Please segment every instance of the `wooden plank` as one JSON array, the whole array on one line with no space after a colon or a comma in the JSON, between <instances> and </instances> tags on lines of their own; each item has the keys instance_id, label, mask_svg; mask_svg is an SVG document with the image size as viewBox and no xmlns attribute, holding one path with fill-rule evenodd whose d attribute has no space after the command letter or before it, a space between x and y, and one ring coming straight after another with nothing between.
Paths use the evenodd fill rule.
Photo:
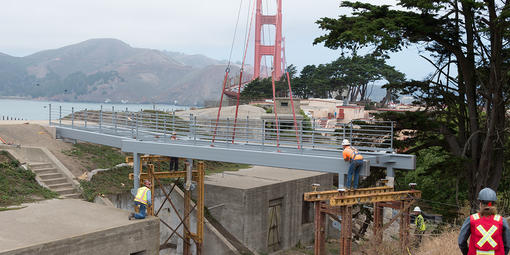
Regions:
<instances>
[{"instance_id":1,"label":"wooden plank","mask_svg":"<svg viewBox=\"0 0 510 255\"><path fill-rule=\"evenodd\" d=\"M418 198L421 198L421 191L413 190L409 190L407 191L388 192L377 194L356 195L352 196L344 196L330 199L330 206L344 206L367 203L384 202L403 200L410 200Z\"/></svg>"},{"instance_id":2,"label":"wooden plank","mask_svg":"<svg viewBox=\"0 0 510 255\"><path fill-rule=\"evenodd\" d=\"M156 162L169 161L170 159L171 158L167 156L153 155L142 155L144 156L140 156L140 161L143 162ZM128 156L127 158L126 156L126 163L131 163L133 162L133 158L132 156Z\"/></svg>"},{"instance_id":3,"label":"wooden plank","mask_svg":"<svg viewBox=\"0 0 510 255\"><path fill-rule=\"evenodd\" d=\"M333 198L336 198L348 196L352 196L370 194L376 194L390 192L394 191L393 187L385 186L381 186L383 187L378 187L364 188L352 190L346 190L340 193L338 190L322 191L308 192L304 194L304 200L309 202L322 201L327 201Z\"/></svg>"},{"instance_id":4,"label":"wooden plank","mask_svg":"<svg viewBox=\"0 0 510 255\"><path fill-rule=\"evenodd\" d=\"M154 175L156 177L159 179L166 178L185 178L186 172L187 171L173 171L171 172L155 172ZM146 173L141 173L140 176L140 182L141 180L149 178L149 175ZM198 178L199 174L198 171L194 170L192 173L194 178ZM132 180L134 179L134 174L132 173L129 174L129 179Z\"/></svg>"}]
</instances>

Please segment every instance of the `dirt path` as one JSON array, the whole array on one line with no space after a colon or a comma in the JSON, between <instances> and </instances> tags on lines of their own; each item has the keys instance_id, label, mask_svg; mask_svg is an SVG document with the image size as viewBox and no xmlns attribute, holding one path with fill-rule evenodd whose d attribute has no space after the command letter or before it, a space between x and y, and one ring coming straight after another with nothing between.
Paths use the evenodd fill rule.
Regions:
<instances>
[{"instance_id":1,"label":"dirt path","mask_svg":"<svg viewBox=\"0 0 510 255\"><path fill-rule=\"evenodd\" d=\"M37 124L12 124L12 122L6 122L0 121L0 137L4 139L7 143L19 144L23 146L30 146L45 147L53 153L76 177L80 176L85 170L78 161L62 153L63 150L69 150L72 148L72 144L63 142L62 140L53 139L46 129Z\"/></svg>"}]
</instances>

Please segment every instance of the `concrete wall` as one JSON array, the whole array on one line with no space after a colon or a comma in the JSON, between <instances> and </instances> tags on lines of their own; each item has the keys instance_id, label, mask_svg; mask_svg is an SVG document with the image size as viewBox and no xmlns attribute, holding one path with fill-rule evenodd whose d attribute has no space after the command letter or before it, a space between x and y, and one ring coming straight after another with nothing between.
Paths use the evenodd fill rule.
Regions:
<instances>
[{"instance_id":1,"label":"concrete wall","mask_svg":"<svg viewBox=\"0 0 510 255\"><path fill-rule=\"evenodd\" d=\"M275 250L268 247L269 217L268 213L270 200L281 199L282 204L281 211L281 218L279 226L280 240L280 245L279 249L286 249L291 248L299 243L311 243L314 237L313 222L313 203L310 207L310 219L309 223L302 224L303 198L304 192L311 191L311 184L316 183L320 183L323 190L332 188L333 174L323 174L316 176L274 184L259 187L251 189L240 189L211 185L206 184L206 205L213 216L239 240L244 243L247 247L256 252L267 253Z\"/></svg>"},{"instance_id":2,"label":"concrete wall","mask_svg":"<svg viewBox=\"0 0 510 255\"><path fill-rule=\"evenodd\" d=\"M202 249L202 254L238 254L233 245L232 245L210 224L206 221L204 228L204 241ZM133 196L128 192L116 195L109 195L108 197L115 207L131 211L134 211ZM161 220L168 224L174 229L179 225L180 221L169 202L167 201L161 210L158 216ZM183 200L183 193L177 186L170 195L173 203L182 218L184 217ZM182 254L183 244L181 237L180 239L175 233L168 243L177 244L177 248L172 250L172 248L161 250L159 254ZM160 226L160 243L163 244L165 240L169 237L172 232L165 224L161 223ZM156 187L155 198L155 211L157 211L166 197L160 189ZM196 233L196 212L194 211L190 216L191 231ZM192 240L192 253L196 254L195 243ZM182 235L183 231L183 227L182 226L177 229L178 233ZM168 186L165 190L169 192L170 188Z\"/></svg>"},{"instance_id":3,"label":"concrete wall","mask_svg":"<svg viewBox=\"0 0 510 255\"><path fill-rule=\"evenodd\" d=\"M109 229L47 243L37 244L29 247L3 253L0 255L31 255L35 254L42 255L53 255L57 254L78 255L86 255L91 254L100 255L123 254L129 255L138 252L145 251L144 255L153 255L158 254L159 246L155 237L159 237L158 226L160 221L156 218L151 218L137 223Z\"/></svg>"}]
</instances>

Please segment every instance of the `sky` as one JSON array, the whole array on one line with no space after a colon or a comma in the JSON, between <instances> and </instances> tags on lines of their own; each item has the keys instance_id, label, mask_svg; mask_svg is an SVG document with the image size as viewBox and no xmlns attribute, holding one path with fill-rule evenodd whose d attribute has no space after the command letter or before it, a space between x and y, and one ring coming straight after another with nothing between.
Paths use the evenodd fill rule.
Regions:
<instances>
[{"instance_id":1,"label":"sky","mask_svg":"<svg viewBox=\"0 0 510 255\"><path fill-rule=\"evenodd\" d=\"M121 40L134 47L182 52L188 54L202 54L215 59L228 59L232 43L234 41L233 62L242 61L245 33L247 23L250 0L97 0L2 0L0 11L0 52L13 56L22 57L42 50L58 48L94 38L113 38ZM322 17L337 17L343 14L348 14L348 10L339 9L340 0L283 0L283 32L286 43L286 54L287 64L293 64L300 69L306 65L327 63L339 57L340 51L327 49L322 45L313 45L313 40L326 32L319 29L315 22ZM412 79L421 79L434 69L420 57L415 47L400 53L392 55L389 63ZM371 3L394 4L394 0L366 0ZM233 40L237 15L241 5L241 13L235 39ZM270 9L274 9L274 0L261 0ZM254 54L250 51L247 56Z\"/></svg>"}]
</instances>

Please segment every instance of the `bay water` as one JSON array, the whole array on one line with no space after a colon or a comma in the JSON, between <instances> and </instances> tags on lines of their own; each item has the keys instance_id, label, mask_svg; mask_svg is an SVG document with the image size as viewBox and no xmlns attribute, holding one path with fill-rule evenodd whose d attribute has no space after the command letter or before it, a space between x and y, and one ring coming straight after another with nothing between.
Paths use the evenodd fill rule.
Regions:
<instances>
[{"instance_id":1,"label":"bay water","mask_svg":"<svg viewBox=\"0 0 510 255\"><path fill-rule=\"evenodd\" d=\"M130 103L128 104L96 103L74 102L43 101L19 99L0 99L0 120L5 119L41 120L48 120L49 116L49 108L51 103L52 115L59 111L59 107L62 106L62 111L67 113L70 112L73 106L75 111L86 110L99 110L102 106L105 111L111 111L113 106L116 111L135 111L152 109L164 111L183 110L190 108L186 106L178 106L167 104L134 104Z\"/></svg>"}]
</instances>

